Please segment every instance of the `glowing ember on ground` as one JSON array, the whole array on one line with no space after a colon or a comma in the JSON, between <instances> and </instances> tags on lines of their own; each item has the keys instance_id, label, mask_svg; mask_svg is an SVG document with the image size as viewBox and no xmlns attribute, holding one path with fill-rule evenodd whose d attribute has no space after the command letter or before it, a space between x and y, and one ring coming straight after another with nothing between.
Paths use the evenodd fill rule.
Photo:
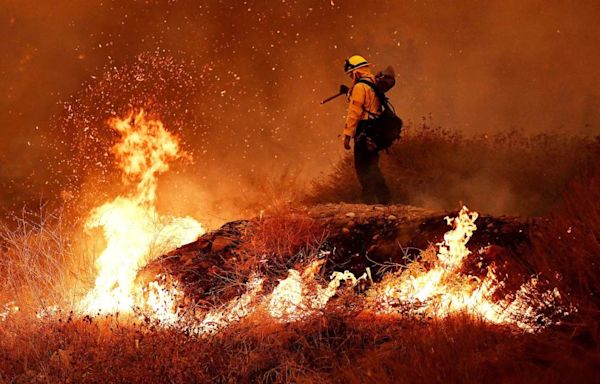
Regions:
<instances>
[{"instance_id":1,"label":"glowing ember on ground","mask_svg":"<svg viewBox=\"0 0 600 384\"><path fill-rule=\"evenodd\" d=\"M158 321L161 325L174 326L179 322L180 318L178 303L183 299L184 295L175 282L167 286L161 281L151 281L144 290L148 297L141 296L143 299L138 303L144 314L150 316L154 321ZM164 280L164 275L157 276L159 280Z\"/></svg>"},{"instance_id":2,"label":"glowing ember on ground","mask_svg":"<svg viewBox=\"0 0 600 384\"><path fill-rule=\"evenodd\" d=\"M177 138L169 133L160 121L147 119L142 110L136 115L131 114L124 119L116 118L110 121L111 127L120 133L121 139L112 149L127 183L136 183L135 192L125 196L121 196L93 210L86 223L86 229L101 228L107 243L106 247L96 261L98 272L94 288L89 292L80 305L82 312L92 314L99 313L130 312L135 304L135 291L134 282L138 269L154 257L196 239L203 231L201 225L191 217L179 218L160 215L155 208L156 198L157 176L169 169L168 163L183 156Z\"/></svg>"},{"instance_id":3,"label":"glowing ember on ground","mask_svg":"<svg viewBox=\"0 0 600 384\"><path fill-rule=\"evenodd\" d=\"M259 309L263 287L263 279L257 277L250 280L247 285L247 291L240 296L219 307L214 308L207 312L194 313L193 309L180 307L179 303L184 302L184 295L176 281L167 281L164 275L160 275L157 280L150 282L144 289L143 299L138 304L139 313L152 323L157 325L176 329L192 335L202 336L214 334L231 324L244 318Z\"/></svg>"},{"instance_id":4,"label":"glowing ember on ground","mask_svg":"<svg viewBox=\"0 0 600 384\"><path fill-rule=\"evenodd\" d=\"M14 301L13 301L0 306L0 321L3 321L7 319L10 315L15 313L19 311L20 310L19 308Z\"/></svg>"},{"instance_id":5,"label":"glowing ember on ground","mask_svg":"<svg viewBox=\"0 0 600 384\"><path fill-rule=\"evenodd\" d=\"M231 301L221 308L216 308L207 313L197 325L190 327L193 334L214 334L231 323L238 321L254 312L257 308L258 299L263 289L263 278L254 278L249 282L247 292L238 298Z\"/></svg>"}]
</instances>

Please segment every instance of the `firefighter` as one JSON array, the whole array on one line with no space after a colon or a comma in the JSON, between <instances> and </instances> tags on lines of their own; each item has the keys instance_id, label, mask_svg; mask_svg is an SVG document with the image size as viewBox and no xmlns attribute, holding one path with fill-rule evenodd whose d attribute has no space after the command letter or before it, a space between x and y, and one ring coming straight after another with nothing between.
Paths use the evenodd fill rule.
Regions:
<instances>
[{"instance_id":1,"label":"firefighter","mask_svg":"<svg viewBox=\"0 0 600 384\"><path fill-rule=\"evenodd\" d=\"M362 188L362 201L370 204L374 203L385 204L389 203L391 194L379 166L379 151L373 140L366 135L365 128L365 121L380 115L381 105L374 91L369 85L362 83L357 83L360 78L375 83L375 78L369 68L369 64L363 56L355 55L345 61L344 69L353 81L353 85L348 94L349 103L344 130L344 149L351 150L350 141L354 138L354 159L357 176Z\"/></svg>"}]
</instances>

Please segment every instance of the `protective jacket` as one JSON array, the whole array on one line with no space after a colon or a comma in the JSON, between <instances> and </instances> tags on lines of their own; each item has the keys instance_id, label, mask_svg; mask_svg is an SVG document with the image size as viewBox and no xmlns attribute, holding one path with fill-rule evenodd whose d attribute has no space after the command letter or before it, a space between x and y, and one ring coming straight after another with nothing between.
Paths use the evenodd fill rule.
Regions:
<instances>
[{"instance_id":1,"label":"protective jacket","mask_svg":"<svg viewBox=\"0 0 600 384\"><path fill-rule=\"evenodd\" d=\"M346 117L346 121L343 133L348 136L354 137L358 123L362 120L366 120L375 117L369 114L378 115L380 112L380 103L373 89L366 84L356 82L360 77L375 83L375 77L371 73L368 67L356 69L357 75L353 86L349 92L349 103Z\"/></svg>"}]
</instances>

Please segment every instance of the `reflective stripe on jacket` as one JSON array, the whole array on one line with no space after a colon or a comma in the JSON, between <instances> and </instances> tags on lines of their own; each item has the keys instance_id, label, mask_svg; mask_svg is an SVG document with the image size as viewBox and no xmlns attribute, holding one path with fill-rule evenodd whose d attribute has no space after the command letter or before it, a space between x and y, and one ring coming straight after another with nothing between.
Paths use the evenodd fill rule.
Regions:
<instances>
[{"instance_id":1,"label":"reflective stripe on jacket","mask_svg":"<svg viewBox=\"0 0 600 384\"><path fill-rule=\"evenodd\" d=\"M346 117L346 121L343 133L345 135L353 137L355 133L359 121L368 119L371 117L367 111L371 112L372 114L379 115L380 103L375 93L371 87L366 84L354 82L355 83L349 93L349 103ZM367 67L356 69L360 77L375 83L375 79Z\"/></svg>"}]
</instances>

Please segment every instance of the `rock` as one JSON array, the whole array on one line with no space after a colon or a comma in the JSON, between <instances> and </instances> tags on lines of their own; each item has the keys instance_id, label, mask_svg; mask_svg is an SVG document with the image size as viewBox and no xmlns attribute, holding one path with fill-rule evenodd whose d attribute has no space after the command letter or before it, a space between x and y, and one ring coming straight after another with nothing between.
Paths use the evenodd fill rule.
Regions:
<instances>
[{"instance_id":1,"label":"rock","mask_svg":"<svg viewBox=\"0 0 600 384\"><path fill-rule=\"evenodd\" d=\"M211 244L209 240L205 238L200 238L199 240L198 238L197 244L198 244L196 248L198 250L205 250L209 248L210 244Z\"/></svg>"},{"instance_id":2,"label":"rock","mask_svg":"<svg viewBox=\"0 0 600 384\"><path fill-rule=\"evenodd\" d=\"M353 204L315 206L306 220L316 227L307 232L312 237L315 233L324 236L323 250L328 251L325 273L331 273L334 268L346 269L358 276L364 273L366 267L371 267L375 277L381 268L364 257L366 251L376 260L388 260L394 263L406 263L405 256L400 247L410 250L410 257L416 257L421 249L426 249L430 244L442 241L445 233L450 229L443 217L455 215L447 212L437 212L402 206L373 206ZM223 285L223 274L243 272L243 278L249 278L249 273L258 267L268 271L279 267L280 259L270 256L271 249L262 250L257 255L252 242L255 225L260 219L252 221L237 221L225 224L220 228L206 234L193 243L181 247L172 253L156 259L144 268L144 281L153 281L160 272L180 282L186 294L206 309L215 302L222 303L236 295L219 290L215 293L214 287ZM476 223L479 227L468 244L473 253L480 248L495 244L510 250L486 256L488 260L502 263L511 259L512 252L528 241L528 229L532 226L524 224L517 218L498 218L482 215ZM472 269L479 273L487 265L477 266L478 259L473 257ZM276 274L265 276L273 282L282 277ZM494 224L488 228L489 223Z\"/></svg>"},{"instance_id":3,"label":"rock","mask_svg":"<svg viewBox=\"0 0 600 384\"><path fill-rule=\"evenodd\" d=\"M186 253L181 256L180 261L185 265L191 265L194 263L193 256L195 256L191 253Z\"/></svg>"},{"instance_id":4,"label":"rock","mask_svg":"<svg viewBox=\"0 0 600 384\"><path fill-rule=\"evenodd\" d=\"M222 251L228 247L235 245L235 241L231 238L218 236L212 242L211 252L218 252Z\"/></svg>"}]
</instances>

